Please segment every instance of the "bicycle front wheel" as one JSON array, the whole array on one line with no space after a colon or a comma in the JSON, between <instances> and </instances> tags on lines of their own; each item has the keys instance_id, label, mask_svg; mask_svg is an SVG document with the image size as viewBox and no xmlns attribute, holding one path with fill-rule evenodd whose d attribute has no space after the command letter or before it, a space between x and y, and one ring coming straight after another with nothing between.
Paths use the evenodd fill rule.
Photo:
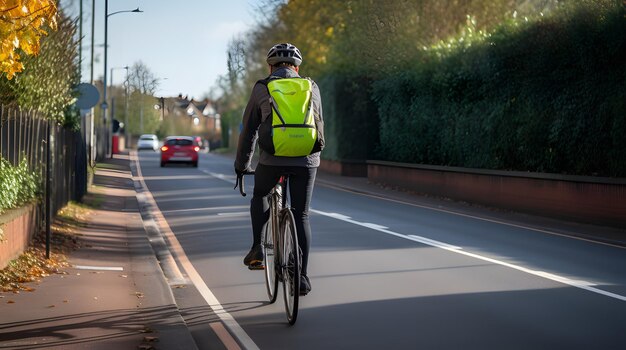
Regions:
<instances>
[{"instance_id":1,"label":"bicycle front wheel","mask_svg":"<svg viewBox=\"0 0 626 350\"><path fill-rule=\"evenodd\" d=\"M269 302L274 303L277 298L278 284L276 264L277 258L276 254L278 245L276 244L275 239L276 223L275 225L276 218L271 214L265 228L265 236L263 240L264 260L266 285Z\"/></svg>"},{"instance_id":2,"label":"bicycle front wheel","mask_svg":"<svg viewBox=\"0 0 626 350\"><path fill-rule=\"evenodd\" d=\"M281 266L282 270L284 299L288 322L292 325L296 322L298 311L300 280L301 256L297 238L295 223L292 211L289 209L284 209L281 213L281 231L283 239L283 249L280 255L282 259Z\"/></svg>"}]
</instances>

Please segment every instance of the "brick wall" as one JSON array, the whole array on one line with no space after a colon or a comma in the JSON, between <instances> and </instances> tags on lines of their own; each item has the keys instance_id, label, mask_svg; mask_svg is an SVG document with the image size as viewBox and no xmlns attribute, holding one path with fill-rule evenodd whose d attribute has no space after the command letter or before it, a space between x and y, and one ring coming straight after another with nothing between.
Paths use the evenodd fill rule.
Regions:
<instances>
[{"instance_id":1,"label":"brick wall","mask_svg":"<svg viewBox=\"0 0 626 350\"><path fill-rule=\"evenodd\" d=\"M375 161L368 161L367 179L372 182L396 186L422 193L523 212L579 222L626 228L626 178L609 178L503 171L420 165Z\"/></svg>"},{"instance_id":2,"label":"brick wall","mask_svg":"<svg viewBox=\"0 0 626 350\"><path fill-rule=\"evenodd\" d=\"M6 267L9 262L17 257L28 247L33 236L35 223L34 218L35 208L34 204L26 207L10 210L0 215L0 228L4 231L0 236L0 269Z\"/></svg>"}]
</instances>

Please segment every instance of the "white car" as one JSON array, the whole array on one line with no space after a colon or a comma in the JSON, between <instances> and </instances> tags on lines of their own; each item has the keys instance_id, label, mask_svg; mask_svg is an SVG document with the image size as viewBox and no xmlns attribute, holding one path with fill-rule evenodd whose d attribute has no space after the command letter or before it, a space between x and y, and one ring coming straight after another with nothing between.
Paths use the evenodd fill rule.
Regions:
<instances>
[{"instance_id":1,"label":"white car","mask_svg":"<svg viewBox=\"0 0 626 350\"><path fill-rule=\"evenodd\" d=\"M137 143L137 150L139 151L145 149L149 149L155 151L159 150L159 141L157 136L153 134L143 134L145 135L141 135Z\"/></svg>"}]
</instances>

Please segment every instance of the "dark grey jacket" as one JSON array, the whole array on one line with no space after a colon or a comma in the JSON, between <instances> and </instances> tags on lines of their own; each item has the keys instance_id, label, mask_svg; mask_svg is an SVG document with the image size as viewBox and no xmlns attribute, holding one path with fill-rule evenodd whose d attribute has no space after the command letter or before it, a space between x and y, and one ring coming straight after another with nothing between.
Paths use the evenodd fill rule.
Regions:
<instances>
[{"instance_id":1,"label":"dark grey jacket","mask_svg":"<svg viewBox=\"0 0 626 350\"><path fill-rule=\"evenodd\" d=\"M253 88L252 92L243 116L243 127L238 142L238 146L235 163L236 170L243 170L249 168L251 163L251 159L255 149L258 137L258 130L261 122L272 115L272 111L269 102L269 93L266 86L261 83L257 83ZM320 162L320 152L315 153L304 157L279 157L268 153L260 149L259 158L259 164L275 166L287 166L318 167ZM321 121L322 130L317 130L323 134L323 120L321 98L318 85L313 82L311 102L314 114L318 115ZM275 76L283 78L289 78L300 77L295 71L286 67L282 67L273 72L271 76Z\"/></svg>"}]
</instances>

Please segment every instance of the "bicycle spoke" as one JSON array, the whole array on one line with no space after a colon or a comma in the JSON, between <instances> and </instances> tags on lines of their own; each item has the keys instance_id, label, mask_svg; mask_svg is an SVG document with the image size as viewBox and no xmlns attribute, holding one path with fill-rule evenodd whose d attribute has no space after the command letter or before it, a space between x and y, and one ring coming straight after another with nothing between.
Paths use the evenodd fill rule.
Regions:
<instances>
[{"instance_id":1,"label":"bicycle spoke","mask_svg":"<svg viewBox=\"0 0 626 350\"><path fill-rule=\"evenodd\" d=\"M282 269L283 273L283 292L288 321L292 325L296 322L298 310L300 277L300 257L293 215L290 209L283 211L281 223L281 233L284 240L283 245L283 264Z\"/></svg>"},{"instance_id":2,"label":"bicycle spoke","mask_svg":"<svg viewBox=\"0 0 626 350\"><path fill-rule=\"evenodd\" d=\"M270 304L271 303L275 303L277 296L278 282L276 265L278 249L276 249L275 235L274 230L276 232L275 217L271 216L265 228L265 233L263 241L266 288Z\"/></svg>"}]
</instances>

